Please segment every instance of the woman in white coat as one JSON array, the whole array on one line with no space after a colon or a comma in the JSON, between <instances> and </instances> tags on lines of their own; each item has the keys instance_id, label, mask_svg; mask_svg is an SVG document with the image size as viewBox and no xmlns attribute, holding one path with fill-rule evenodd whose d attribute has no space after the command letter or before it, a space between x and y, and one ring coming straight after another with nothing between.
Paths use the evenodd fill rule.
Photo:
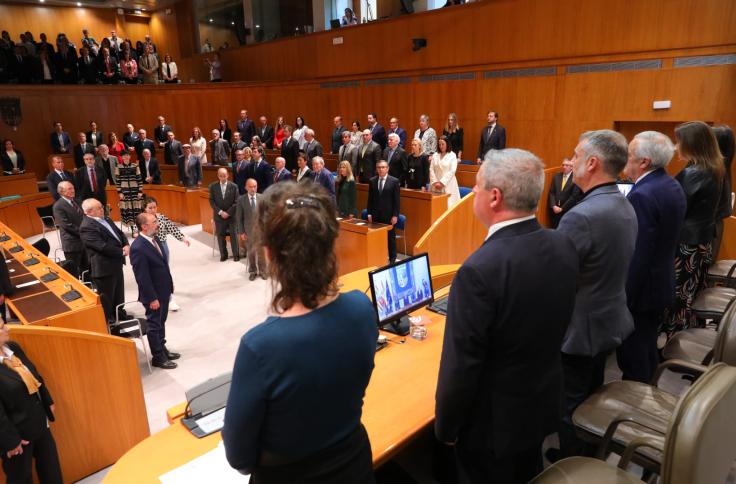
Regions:
<instances>
[{"instance_id":1,"label":"woman in white coat","mask_svg":"<svg viewBox=\"0 0 736 484\"><path fill-rule=\"evenodd\" d=\"M448 208L451 207L460 200L459 186L455 175L457 168L457 158L455 154L452 150L447 137L443 135L438 142L438 151L432 155L430 169L430 186L432 191L436 193L446 193L450 194L448 201Z\"/></svg>"}]
</instances>

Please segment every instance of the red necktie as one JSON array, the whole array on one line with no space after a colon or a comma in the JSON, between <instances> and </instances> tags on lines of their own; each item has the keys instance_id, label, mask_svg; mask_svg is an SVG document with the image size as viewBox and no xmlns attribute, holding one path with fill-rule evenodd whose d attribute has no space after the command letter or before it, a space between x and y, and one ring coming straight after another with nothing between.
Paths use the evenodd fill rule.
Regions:
<instances>
[{"instance_id":1,"label":"red necktie","mask_svg":"<svg viewBox=\"0 0 736 484\"><path fill-rule=\"evenodd\" d=\"M94 170L95 169L90 167L89 170L89 176L93 192L97 192L97 186L96 175Z\"/></svg>"}]
</instances>

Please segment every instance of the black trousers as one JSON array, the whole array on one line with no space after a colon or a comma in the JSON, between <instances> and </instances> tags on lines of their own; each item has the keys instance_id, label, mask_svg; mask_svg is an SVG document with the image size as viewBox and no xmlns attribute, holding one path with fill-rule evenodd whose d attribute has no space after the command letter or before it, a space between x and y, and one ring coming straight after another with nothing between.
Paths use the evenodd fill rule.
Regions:
<instances>
[{"instance_id":1,"label":"black trousers","mask_svg":"<svg viewBox=\"0 0 736 484\"><path fill-rule=\"evenodd\" d=\"M227 243L225 235L217 235L217 239L220 253L222 257L228 257ZM232 252L234 257L239 257L239 247L237 237L233 229L230 236L230 243Z\"/></svg>"},{"instance_id":2,"label":"black trousers","mask_svg":"<svg viewBox=\"0 0 736 484\"><path fill-rule=\"evenodd\" d=\"M115 307L124 302L124 280L122 264L116 270L113 275L102 277L92 277L93 281L101 297L104 312L107 322L113 322L116 320Z\"/></svg>"},{"instance_id":3,"label":"black trousers","mask_svg":"<svg viewBox=\"0 0 736 484\"><path fill-rule=\"evenodd\" d=\"M245 242L246 251L248 262L248 271L252 274L267 274L267 270L265 258L261 250L257 250L254 244L249 237Z\"/></svg>"},{"instance_id":4,"label":"black trousers","mask_svg":"<svg viewBox=\"0 0 736 484\"><path fill-rule=\"evenodd\" d=\"M78 274L81 276L84 271L89 270L89 261L86 252L82 250L83 251L72 251L70 252L64 251L65 259L72 261L76 264L78 270ZM86 276L89 277L89 274Z\"/></svg>"},{"instance_id":5,"label":"black trousers","mask_svg":"<svg viewBox=\"0 0 736 484\"><path fill-rule=\"evenodd\" d=\"M23 447L23 454L18 455L8 458L6 454L2 452L2 466L7 478L7 484L33 484L32 470L34 458L36 471L41 484L63 484L62 475L55 441L48 427L39 438L32 441L27 445Z\"/></svg>"},{"instance_id":6,"label":"black trousers","mask_svg":"<svg viewBox=\"0 0 736 484\"><path fill-rule=\"evenodd\" d=\"M169 303L170 299L170 294L164 294L159 300L160 306L158 310L151 309L150 304L144 304L147 323L147 336L153 359L157 361L165 361L169 359L166 357L165 348L166 339L165 334L165 325L168 314Z\"/></svg>"},{"instance_id":7,"label":"black trousers","mask_svg":"<svg viewBox=\"0 0 736 484\"><path fill-rule=\"evenodd\" d=\"M589 396L603 384L607 352L602 352L592 357L566 354L562 353L562 361L564 380L564 397L563 416L559 432L560 448L562 457L566 457L578 455L585 455L590 453L583 441L577 437L572 419L575 409Z\"/></svg>"},{"instance_id":8,"label":"black trousers","mask_svg":"<svg viewBox=\"0 0 736 484\"><path fill-rule=\"evenodd\" d=\"M650 383L659 362L659 356L657 348L658 329L661 323L662 311L652 312L632 312L635 326L634 332L629 336L617 350L617 363L623 374L622 379L627 380L632 380L644 383Z\"/></svg>"},{"instance_id":9,"label":"black trousers","mask_svg":"<svg viewBox=\"0 0 736 484\"><path fill-rule=\"evenodd\" d=\"M542 451L542 441L528 449L505 456L497 456L490 452L482 452L465 449L460 445L456 446L455 450L458 472L458 483L463 484L526 484L543 470Z\"/></svg>"},{"instance_id":10,"label":"black trousers","mask_svg":"<svg viewBox=\"0 0 736 484\"><path fill-rule=\"evenodd\" d=\"M396 231L393 227L388 233L388 248L389 260L392 264L395 262L397 257L396 242Z\"/></svg>"}]
</instances>

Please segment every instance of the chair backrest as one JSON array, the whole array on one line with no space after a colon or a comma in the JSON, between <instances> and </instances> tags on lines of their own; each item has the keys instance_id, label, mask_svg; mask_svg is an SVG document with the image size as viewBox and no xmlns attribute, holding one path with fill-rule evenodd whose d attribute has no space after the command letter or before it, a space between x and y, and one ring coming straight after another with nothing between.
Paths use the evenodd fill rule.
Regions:
<instances>
[{"instance_id":1,"label":"chair backrest","mask_svg":"<svg viewBox=\"0 0 736 484\"><path fill-rule=\"evenodd\" d=\"M52 229L54 228L53 213L53 203L52 205L36 207L37 214L41 218L42 222L46 228Z\"/></svg>"},{"instance_id":2,"label":"chair backrest","mask_svg":"<svg viewBox=\"0 0 736 484\"><path fill-rule=\"evenodd\" d=\"M48 256L50 252L50 244L47 239L43 238L40 239L31 245L33 246L33 247L46 256Z\"/></svg>"},{"instance_id":3,"label":"chair backrest","mask_svg":"<svg viewBox=\"0 0 736 484\"><path fill-rule=\"evenodd\" d=\"M736 407L736 368L720 363L709 368L682 397L676 407L667 432L661 474L663 484L720 484L725 482L736 455L736 419L733 412Z\"/></svg>"},{"instance_id":4,"label":"chair backrest","mask_svg":"<svg viewBox=\"0 0 736 484\"><path fill-rule=\"evenodd\" d=\"M79 270L77 265L75 261L71 260L64 260L59 262L58 261L58 265L67 272L74 277L77 278L79 277Z\"/></svg>"},{"instance_id":5,"label":"chair backrest","mask_svg":"<svg viewBox=\"0 0 736 484\"><path fill-rule=\"evenodd\" d=\"M461 186L459 189L460 197L463 198L472 192L472 189L470 188Z\"/></svg>"},{"instance_id":6,"label":"chair backrest","mask_svg":"<svg viewBox=\"0 0 736 484\"><path fill-rule=\"evenodd\" d=\"M361 219L366 220L367 220L368 216L368 211L367 209L363 209L361 212Z\"/></svg>"},{"instance_id":7,"label":"chair backrest","mask_svg":"<svg viewBox=\"0 0 736 484\"><path fill-rule=\"evenodd\" d=\"M397 219L397 224L396 222L395 226L396 229L404 231L405 230L406 216L400 213Z\"/></svg>"},{"instance_id":8,"label":"chair backrest","mask_svg":"<svg viewBox=\"0 0 736 484\"><path fill-rule=\"evenodd\" d=\"M722 362L730 366L736 366L736 299L729 303L723 316L720 321L717 338L713 350L712 363Z\"/></svg>"}]
</instances>

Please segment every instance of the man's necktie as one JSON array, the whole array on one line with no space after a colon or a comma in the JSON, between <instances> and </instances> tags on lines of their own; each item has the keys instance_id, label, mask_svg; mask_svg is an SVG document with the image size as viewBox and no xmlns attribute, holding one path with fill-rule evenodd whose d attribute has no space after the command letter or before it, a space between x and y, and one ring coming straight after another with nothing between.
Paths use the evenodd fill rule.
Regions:
<instances>
[{"instance_id":1,"label":"man's necktie","mask_svg":"<svg viewBox=\"0 0 736 484\"><path fill-rule=\"evenodd\" d=\"M570 175L563 175L561 187L561 190L564 190L568 180L569 176Z\"/></svg>"},{"instance_id":2,"label":"man's necktie","mask_svg":"<svg viewBox=\"0 0 736 484\"><path fill-rule=\"evenodd\" d=\"M156 240L156 238L155 236L151 238L151 240L153 245L156 249L163 259L164 257L163 253L159 245Z\"/></svg>"},{"instance_id":3,"label":"man's necktie","mask_svg":"<svg viewBox=\"0 0 736 484\"><path fill-rule=\"evenodd\" d=\"M379 182L379 194L382 193L384 186L385 181L384 178L381 178Z\"/></svg>"},{"instance_id":4,"label":"man's necktie","mask_svg":"<svg viewBox=\"0 0 736 484\"><path fill-rule=\"evenodd\" d=\"M252 196L250 198L250 205L252 210L255 210L256 206L255 205L255 198L256 197Z\"/></svg>"},{"instance_id":5,"label":"man's necktie","mask_svg":"<svg viewBox=\"0 0 736 484\"><path fill-rule=\"evenodd\" d=\"M7 357L3 360L4 365L18 374L27 388L29 396L30 395L36 394L41 385L41 384L22 362L19 358L14 355Z\"/></svg>"},{"instance_id":6,"label":"man's necktie","mask_svg":"<svg viewBox=\"0 0 736 484\"><path fill-rule=\"evenodd\" d=\"M97 192L97 183L94 168L90 167L88 170L89 177L93 192Z\"/></svg>"},{"instance_id":7,"label":"man's necktie","mask_svg":"<svg viewBox=\"0 0 736 484\"><path fill-rule=\"evenodd\" d=\"M77 203L73 200L71 200L72 207L73 207L78 214L82 215L83 213L81 209Z\"/></svg>"}]
</instances>

